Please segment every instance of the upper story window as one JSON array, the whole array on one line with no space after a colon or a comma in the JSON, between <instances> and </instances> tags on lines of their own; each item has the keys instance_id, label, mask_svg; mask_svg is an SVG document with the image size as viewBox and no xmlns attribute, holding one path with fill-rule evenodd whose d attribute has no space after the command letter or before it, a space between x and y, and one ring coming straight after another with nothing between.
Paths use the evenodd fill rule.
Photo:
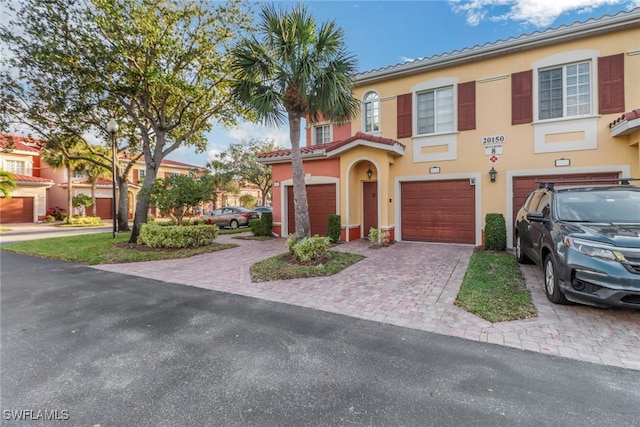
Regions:
<instances>
[{"instance_id":1,"label":"upper story window","mask_svg":"<svg viewBox=\"0 0 640 427\"><path fill-rule=\"evenodd\" d=\"M324 125L318 125L314 126L314 145L322 144L331 142L331 124L326 124Z\"/></svg>"},{"instance_id":2,"label":"upper story window","mask_svg":"<svg viewBox=\"0 0 640 427\"><path fill-rule=\"evenodd\" d=\"M169 172L169 176L179 176L182 175L178 172Z\"/></svg>"},{"instance_id":3,"label":"upper story window","mask_svg":"<svg viewBox=\"0 0 640 427\"><path fill-rule=\"evenodd\" d=\"M11 160L5 160L5 171L21 175L27 175L27 166L25 161Z\"/></svg>"},{"instance_id":4,"label":"upper story window","mask_svg":"<svg viewBox=\"0 0 640 427\"><path fill-rule=\"evenodd\" d=\"M73 170L72 177L74 179L83 179L87 177L87 175L82 171Z\"/></svg>"},{"instance_id":5,"label":"upper story window","mask_svg":"<svg viewBox=\"0 0 640 427\"><path fill-rule=\"evenodd\" d=\"M538 70L538 86L539 120L590 115L592 111L591 61L586 61L547 69Z\"/></svg>"},{"instance_id":6,"label":"upper story window","mask_svg":"<svg viewBox=\"0 0 640 427\"><path fill-rule=\"evenodd\" d=\"M416 97L417 111L417 134L422 135L454 131L454 93L453 86L449 86L417 93Z\"/></svg>"},{"instance_id":7,"label":"upper story window","mask_svg":"<svg viewBox=\"0 0 640 427\"><path fill-rule=\"evenodd\" d=\"M379 96L374 92L369 92L364 96L363 103L364 132L368 133L380 131L380 105Z\"/></svg>"}]
</instances>

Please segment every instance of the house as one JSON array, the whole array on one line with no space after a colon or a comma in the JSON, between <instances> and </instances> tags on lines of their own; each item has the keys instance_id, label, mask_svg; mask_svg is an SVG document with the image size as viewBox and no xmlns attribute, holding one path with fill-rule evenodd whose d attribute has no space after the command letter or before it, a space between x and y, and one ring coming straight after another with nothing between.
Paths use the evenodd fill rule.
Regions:
<instances>
[{"instance_id":1,"label":"house","mask_svg":"<svg viewBox=\"0 0 640 427\"><path fill-rule=\"evenodd\" d=\"M23 223L42 221L46 215L47 203L47 190L55 183L51 180L41 177L40 151L36 142L33 138L0 134L0 169L12 174L17 187L11 191L11 198L6 198L0 195L0 223Z\"/></svg>"},{"instance_id":2,"label":"house","mask_svg":"<svg viewBox=\"0 0 640 427\"><path fill-rule=\"evenodd\" d=\"M506 220L509 246L513 241L513 217L529 193L542 180L612 179L622 177L640 177L640 9L511 38L356 74L353 95L362 102L359 115L349 123L311 122L306 129L307 145L302 147L312 234L326 234L327 214L340 214L344 241L367 237L370 227L389 230L392 239L404 241L443 242L482 245L485 214L502 213ZM291 157L290 149L261 154L258 161L273 167L274 231L284 236L294 232Z\"/></svg>"}]
</instances>

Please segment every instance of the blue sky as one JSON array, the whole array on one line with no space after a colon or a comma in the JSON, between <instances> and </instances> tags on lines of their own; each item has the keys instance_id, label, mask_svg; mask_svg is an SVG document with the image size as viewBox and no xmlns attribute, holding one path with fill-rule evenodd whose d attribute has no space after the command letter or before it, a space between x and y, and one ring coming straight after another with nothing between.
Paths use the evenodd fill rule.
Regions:
<instances>
[{"instance_id":1,"label":"blue sky","mask_svg":"<svg viewBox=\"0 0 640 427\"><path fill-rule=\"evenodd\" d=\"M449 52L546 29L632 9L640 6L640 0L484 0L462 1L317 1L304 2L318 21L334 20L345 30L347 49L357 57L359 71L367 71L401 63L405 61ZM288 128L271 129L250 123L244 123L236 128L227 130L217 127L209 134L208 152L197 154L185 147L171 154L169 158L197 165L204 165L217 152L223 151L229 144L253 137L273 138L282 146L288 147ZM296 2L276 2L283 7L292 7ZM252 2L255 7L259 7L259 2Z\"/></svg>"}]
</instances>

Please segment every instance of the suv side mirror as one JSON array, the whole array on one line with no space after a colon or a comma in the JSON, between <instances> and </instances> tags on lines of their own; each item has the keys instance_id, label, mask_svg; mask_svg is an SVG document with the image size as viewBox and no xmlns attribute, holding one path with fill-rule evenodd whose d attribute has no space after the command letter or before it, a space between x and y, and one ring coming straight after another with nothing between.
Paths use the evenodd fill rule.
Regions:
<instances>
[{"instance_id":1,"label":"suv side mirror","mask_svg":"<svg viewBox=\"0 0 640 427\"><path fill-rule=\"evenodd\" d=\"M526 218L530 221L539 222L546 222L548 219L544 216L543 212L530 212L526 214Z\"/></svg>"}]
</instances>

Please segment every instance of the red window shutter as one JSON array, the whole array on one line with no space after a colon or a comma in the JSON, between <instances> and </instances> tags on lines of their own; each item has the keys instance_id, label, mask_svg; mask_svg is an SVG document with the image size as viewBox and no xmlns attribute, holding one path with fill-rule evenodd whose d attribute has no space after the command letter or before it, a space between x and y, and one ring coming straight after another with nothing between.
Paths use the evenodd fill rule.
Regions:
<instances>
[{"instance_id":1,"label":"red window shutter","mask_svg":"<svg viewBox=\"0 0 640 427\"><path fill-rule=\"evenodd\" d=\"M164 178L166 178L170 177L170 172L164 172Z\"/></svg>"},{"instance_id":2,"label":"red window shutter","mask_svg":"<svg viewBox=\"0 0 640 427\"><path fill-rule=\"evenodd\" d=\"M517 73L513 73L511 76L512 90L512 125L530 123L533 121L533 98L532 94L533 80L532 82L533 74L532 69Z\"/></svg>"},{"instance_id":3,"label":"red window shutter","mask_svg":"<svg viewBox=\"0 0 640 427\"><path fill-rule=\"evenodd\" d=\"M624 112L625 108L624 91L624 54L611 55L613 56L601 57L598 60L598 77L599 107L599 113L604 114Z\"/></svg>"},{"instance_id":4,"label":"red window shutter","mask_svg":"<svg viewBox=\"0 0 640 427\"><path fill-rule=\"evenodd\" d=\"M470 82L462 83L458 85L458 130L461 131L472 130L476 129L476 107L475 103L476 93L476 84L475 80Z\"/></svg>"},{"instance_id":5,"label":"red window shutter","mask_svg":"<svg viewBox=\"0 0 640 427\"><path fill-rule=\"evenodd\" d=\"M397 137L399 138L412 137L412 95L410 92L409 94L397 95Z\"/></svg>"},{"instance_id":6,"label":"red window shutter","mask_svg":"<svg viewBox=\"0 0 640 427\"><path fill-rule=\"evenodd\" d=\"M136 184L138 183L139 177L139 173L137 169L133 169L133 183Z\"/></svg>"}]
</instances>

